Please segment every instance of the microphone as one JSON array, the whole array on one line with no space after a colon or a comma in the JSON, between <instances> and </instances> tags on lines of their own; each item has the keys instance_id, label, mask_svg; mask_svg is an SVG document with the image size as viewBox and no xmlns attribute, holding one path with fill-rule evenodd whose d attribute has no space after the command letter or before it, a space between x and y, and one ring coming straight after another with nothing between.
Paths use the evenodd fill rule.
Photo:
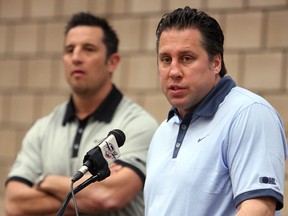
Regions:
<instances>
[{"instance_id":1,"label":"microphone","mask_svg":"<svg viewBox=\"0 0 288 216\"><path fill-rule=\"evenodd\" d=\"M88 171L93 175L98 175L102 180L110 175L110 170L108 165L113 162L120 157L120 153L119 149L124 143L126 138L124 133L118 129L114 129L108 133L107 137L103 140L95 147L88 151L84 157L83 165L77 172L71 180L73 182L77 181Z\"/></svg>"}]
</instances>

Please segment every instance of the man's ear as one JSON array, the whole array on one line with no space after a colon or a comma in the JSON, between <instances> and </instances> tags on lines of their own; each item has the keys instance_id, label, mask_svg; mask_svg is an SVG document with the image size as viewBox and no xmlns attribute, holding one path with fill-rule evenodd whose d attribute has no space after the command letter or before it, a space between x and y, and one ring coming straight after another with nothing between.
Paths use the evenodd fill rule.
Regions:
<instances>
[{"instance_id":1,"label":"man's ear","mask_svg":"<svg viewBox=\"0 0 288 216\"><path fill-rule=\"evenodd\" d=\"M221 70L222 66L222 58L220 54L219 53L213 57L212 68L212 69L216 75L217 72L219 74Z\"/></svg>"},{"instance_id":2,"label":"man's ear","mask_svg":"<svg viewBox=\"0 0 288 216\"><path fill-rule=\"evenodd\" d=\"M112 54L109 58L107 63L108 71L112 74L116 69L120 61L120 55L117 53L113 53L115 54Z\"/></svg>"}]
</instances>

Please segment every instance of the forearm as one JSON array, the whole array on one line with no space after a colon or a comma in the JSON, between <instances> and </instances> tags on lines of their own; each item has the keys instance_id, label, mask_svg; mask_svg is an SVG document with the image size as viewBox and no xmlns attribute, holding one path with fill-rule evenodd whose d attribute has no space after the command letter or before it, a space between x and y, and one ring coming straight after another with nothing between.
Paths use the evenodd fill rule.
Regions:
<instances>
[{"instance_id":1,"label":"forearm","mask_svg":"<svg viewBox=\"0 0 288 216\"><path fill-rule=\"evenodd\" d=\"M111 171L111 176L100 182L96 182L88 186L76 195L79 211L85 213L101 213L115 211L121 209L134 199L136 195L140 192L143 186L142 182L137 174L129 168L125 168L120 165L115 167L110 167Z\"/></svg>"},{"instance_id":2,"label":"forearm","mask_svg":"<svg viewBox=\"0 0 288 216\"><path fill-rule=\"evenodd\" d=\"M122 208L130 202L139 192L142 188L143 184L141 180L137 174L129 168L124 168L121 166L117 166L111 169L111 176L100 182L96 182L89 185L78 193L77 192L76 196L78 207L79 212L84 213L98 213L114 211ZM69 193L71 189L70 187L71 183L71 177L58 176L48 175L44 180L39 186L39 189L44 192L52 195L63 202ZM85 175L78 181L74 184L74 189L80 184L87 179L88 179L90 175ZM68 206L73 209L73 200L71 199Z\"/></svg>"},{"instance_id":3,"label":"forearm","mask_svg":"<svg viewBox=\"0 0 288 216\"><path fill-rule=\"evenodd\" d=\"M117 166L111 169L111 176L104 180L100 182L96 182L89 185L78 193L77 192L76 196L78 207L79 212L84 213L98 213L114 211L122 208L130 202L139 192L143 186L142 182L137 174L129 168L124 168L121 166ZM56 176L51 175L46 177L40 185L40 190L44 191L51 194L59 199L64 200L70 191L71 179L70 177ZM90 175L84 175L80 180L75 183L74 188L75 188L84 181L89 178ZM71 199L69 203L70 208L73 208L73 200Z\"/></svg>"},{"instance_id":4,"label":"forearm","mask_svg":"<svg viewBox=\"0 0 288 216\"><path fill-rule=\"evenodd\" d=\"M44 178L43 182L39 185L38 190L52 195L58 199L59 201L63 202L70 191L70 187L71 179L70 177L60 176L53 175L49 175Z\"/></svg>"},{"instance_id":5,"label":"forearm","mask_svg":"<svg viewBox=\"0 0 288 216\"><path fill-rule=\"evenodd\" d=\"M67 197L67 196L71 191L71 177L53 175L49 175L44 178L43 182L39 185L38 190L39 190L46 193L51 195L56 198L63 204ZM74 189L80 184L88 178L87 174L80 179L80 180L75 183L74 183L73 187ZM68 202L67 208L74 209L74 203L72 199L70 199L69 204ZM85 195L84 198L84 203L89 203L89 197ZM79 211L82 209L78 202L79 200L77 196L78 194L77 195L76 194Z\"/></svg>"},{"instance_id":6,"label":"forearm","mask_svg":"<svg viewBox=\"0 0 288 216\"><path fill-rule=\"evenodd\" d=\"M44 178L42 183L39 185L38 190L39 190L48 194L50 194L54 197L55 197L63 203L67 197L67 196L71 191L71 177L60 176L54 175L49 175ZM97 213L102 212L103 206L99 205L99 203L93 198L91 197L94 197L94 193L97 193L97 189L95 192L94 187L85 188L75 195L77 200L78 210L80 212L91 212L95 213L96 209ZM81 179L74 183L73 187L74 189L83 182L88 179L91 175L84 175ZM67 208L74 209L74 203L72 199L73 198L71 198L67 206ZM100 204L101 203L103 202L102 194L98 194L96 200L101 200ZM106 192L103 193L106 194Z\"/></svg>"},{"instance_id":7,"label":"forearm","mask_svg":"<svg viewBox=\"0 0 288 216\"><path fill-rule=\"evenodd\" d=\"M55 214L61 206L61 202L52 196L45 193L37 190L36 188L30 187L22 183L16 182L10 182L7 187L5 197L5 211L7 216L12 215L44 215Z\"/></svg>"}]
</instances>

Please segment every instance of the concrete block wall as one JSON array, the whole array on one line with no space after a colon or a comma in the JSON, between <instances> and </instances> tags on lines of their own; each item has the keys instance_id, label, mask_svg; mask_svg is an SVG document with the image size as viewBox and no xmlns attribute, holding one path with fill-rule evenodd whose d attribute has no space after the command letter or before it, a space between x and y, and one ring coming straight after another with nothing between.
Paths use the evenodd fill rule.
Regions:
<instances>
[{"instance_id":1,"label":"concrete block wall","mask_svg":"<svg viewBox=\"0 0 288 216\"><path fill-rule=\"evenodd\" d=\"M4 184L7 173L20 147L23 136L36 119L50 112L55 105L66 99L69 94L69 89L64 79L61 59L63 44L63 31L67 20L71 14L80 11L88 11L107 18L118 32L120 39L120 51L122 55L122 61L114 76L114 81L124 93L143 106L157 118L160 123L166 116L169 106L160 89L157 72L155 50L155 28L161 16L166 12L187 5L206 11L220 22L225 34L225 59L228 72L240 85L261 95L274 105L282 117L288 133L288 34L288 0L176 0L80 0L0 0L0 145L0 211L3 209ZM288 168L286 168L286 180L285 207L282 212L282 216L288 216ZM0 216L4 215L1 211Z\"/></svg>"}]
</instances>

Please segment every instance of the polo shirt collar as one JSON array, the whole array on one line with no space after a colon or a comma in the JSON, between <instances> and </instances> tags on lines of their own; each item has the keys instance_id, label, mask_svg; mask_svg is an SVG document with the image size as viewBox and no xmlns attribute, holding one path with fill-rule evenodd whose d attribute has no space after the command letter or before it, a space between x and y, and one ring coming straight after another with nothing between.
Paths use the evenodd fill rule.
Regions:
<instances>
[{"instance_id":1,"label":"polo shirt collar","mask_svg":"<svg viewBox=\"0 0 288 216\"><path fill-rule=\"evenodd\" d=\"M108 95L105 99L100 105L90 116L91 117L96 121L96 120L108 123L112 120L113 115L115 111L123 96L123 94L117 89L115 85L113 85L112 89ZM74 103L72 97L70 97L70 99L66 107L66 109L64 117L62 124L65 127L66 123L70 122L76 119L76 113Z\"/></svg>"},{"instance_id":2,"label":"polo shirt collar","mask_svg":"<svg viewBox=\"0 0 288 216\"><path fill-rule=\"evenodd\" d=\"M219 81L219 82L199 104L190 112L186 114L190 116L195 115L201 117L209 117L213 116L216 112L219 106L224 100L230 91L230 90L236 86L236 84L233 79L229 76L226 76ZM167 120L168 122L175 114L179 116L178 111L177 109L173 107L169 112Z\"/></svg>"}]
</instances>

